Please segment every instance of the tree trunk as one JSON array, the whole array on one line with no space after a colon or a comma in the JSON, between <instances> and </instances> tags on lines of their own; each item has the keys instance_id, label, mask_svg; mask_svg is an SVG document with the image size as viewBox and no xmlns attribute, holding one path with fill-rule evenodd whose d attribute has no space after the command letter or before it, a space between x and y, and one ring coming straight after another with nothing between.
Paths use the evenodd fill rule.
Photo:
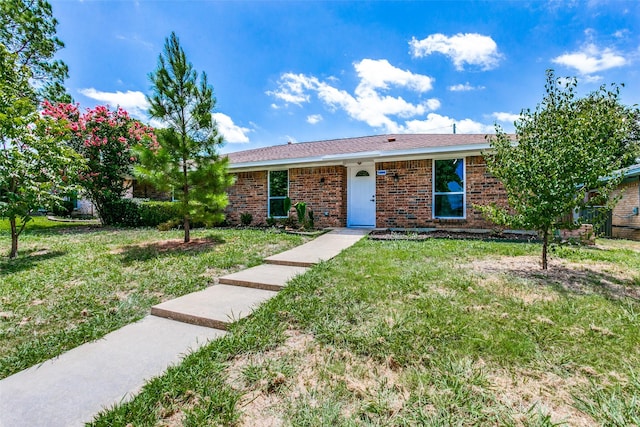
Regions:
<instances>
[{"instance_id":1,"label":"tree trunk","mask_svg":"<svg viewBox=\"0 0 640 427\"><path fill-rule=\"evenodd\" d=\"M548 266L547 259L548 246L549 232L546 228L543 232L543 238L542 259L542 268L543 270L547 270Z\"/></svg>"},{"instance_id":2,"label":"tree trunk","mask_svg":"<svg viewBox=\"0 0 640 427\"><path fill-rule=\"evenodd\" d=\"M184 218L184 242L186 243L190 242L190 229L189 206L189 189L188 178L187 161L186 156L183 156L183 179L184 177L183 195L184 199L183 204L183 208L185 209Z\"/></svg>"},{"instance_id":3,"label":"tree trunk","mask_svg":"<svg viewBox=\"0 0 640 427\"><path fill-rule=\"evenodd\" d=\"M184 242L186 243L190 242L190 222L189 217L190 216L186 215L184 217Z\"/></svg>"},{"instance_id":4,"label":"tree trunk","mask_svg":"<svg viewBox=\"0 0 640 427\"><path fill-rule=\"evenodd\" d=\"M10 218L11 238L11 248L9 256L10 259L13 259L17 257L18 253L18 233L16 225L16 218Z\"/></svg>"}]
</instances>

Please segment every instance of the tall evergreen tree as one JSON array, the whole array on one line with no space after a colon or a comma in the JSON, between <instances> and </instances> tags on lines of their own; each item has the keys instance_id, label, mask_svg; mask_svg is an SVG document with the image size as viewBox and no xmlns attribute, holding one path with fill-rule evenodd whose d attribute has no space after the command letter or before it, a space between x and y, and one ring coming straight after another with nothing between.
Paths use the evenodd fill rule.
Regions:
<instances>
[{"instance_id":1,"label":"tall evergreen tree","mask_svg":"<svg viewBox=\"0 0 640 427\"><path fill-rule=\"evenodd\" d=\"M223 137L219 133L212 114L216 101L204 71L199 78L191 63L187 59L174 32L165 41L164 51L160 54L157 68L150 76L153 94L148 98L150 116L165 124L166 128L158 131L158 149L142 149L139 153L141 164L137 169L138 175L163 190L171 190L180 203L184 229L184 242L190 242L190 227L194 221L209 224L220 222L224 217L223 210L227 203L226 189L232 182L227 172L227 160L219 157L217 150L223 143Z\"/></svg>"}]
</instances>

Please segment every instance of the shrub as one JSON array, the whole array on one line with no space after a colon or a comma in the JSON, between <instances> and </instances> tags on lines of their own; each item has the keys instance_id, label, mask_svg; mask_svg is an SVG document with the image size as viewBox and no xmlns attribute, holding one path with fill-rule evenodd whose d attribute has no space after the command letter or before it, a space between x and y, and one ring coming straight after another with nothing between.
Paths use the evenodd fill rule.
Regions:
<instances>
[{"instance_id":1,"label":"shrub","mask_svg":"<svg viewBox=\"0 0 640 427\"><path fill-rule=\"evenodd\" d=\"M139 204L140 218L140 225L144 226L155 227L169 222L178 223L181 217L179 210L179 204L174 202L162 201L147 201Z\"/></svg>"},{"instance_id":2,"label":"shrub","mask_svg":"<svg viewBox=\"0 0 640 427\"><path fill-rule=\"evenodd\" d=\"M273 215L270 215L266 220L266 222L267 226L272 227L274 227L277 223L277 222Z\"/></svg>"},{"instance_id":3,"label":"shrub","mask_svg":"<svg viewBox=\"0 0 640 427\"><path fill-rule=\"evenodd\" d=\"M297 214L297 219L300 225L300 226L305 227L306 206L307 206L306 202L297 202L294 206L296 210Z\"/></svg>"},{"instance_id":4,"label":"shrub","mask_svg":"<svg viewBox=\"0 0 640 427\"><path fill-rule=\"evenodd\" d=\"M309 210L308 213L308 220L307 225L309 229L313 229L314 227L315 221L314 214L313 210Z\"/></svg>"},{"instance_id":5,"label":"shrub","mask_svg":"<svg viewBox=\"0 0 640 427\"><path fill-rule=\"evenodd\" d=\"M242 225L244 226L248 226L252 223L253 219L253 217L251 213L247 212L240 214L240 220Z\"/></svg>"},{"instance_id":6,"label":"shrub","mask_svg":"<svg viewBox=\"0 0 640 427\"><path fill-rule=\"evenodd\" d=\"M101 216L102 224L107 225L127 226L134 227L139 226L141 222L139 207L137 203L130 199L123 198L106 202Z\"/></svg>"},{"instance_id":7,"label":"shrub","mask_svg":"<svg viewBox=\"0 0 640 427\"><path fill-rule=\"evenodd\" d=\"M69 217L75 208L75 204L73 200L63 200L59 204L55 204L52 208L52 212L55 216L62 217Z\"/></svg>"}]
</instances>

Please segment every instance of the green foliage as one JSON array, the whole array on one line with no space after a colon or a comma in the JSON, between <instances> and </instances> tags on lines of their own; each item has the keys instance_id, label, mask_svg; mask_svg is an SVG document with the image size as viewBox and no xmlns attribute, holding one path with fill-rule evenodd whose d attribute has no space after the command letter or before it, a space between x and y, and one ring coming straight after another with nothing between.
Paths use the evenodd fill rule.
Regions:
<instances>
[{"instance_id":1,"label":"green foliage","mask_svg":"<svg viewBox=\"0 0 640 427\"><path fill-rule=\"evenodd\" d=\"M140 211L138 205L134 200L126 198L112 200L110 199L105 201L104 206L104 210L102 220L104 224L107 224L119 226L134 227L139 226L141 222Z\"/></svg>"},{"instance_id":2,"label":"green foliage","mask_svg":"<svg viewBox=\"0 0 640 427\"><path fill-rule=\"evenodd\" d=\"M308 228L312 229L316 226L315 225L314 211L310 209L308 212Z\"/></svg>"},{"instance_id":3,"label":"green foliage","mask_svg":"<svg viewBox=\"0 0 640 427\"><path fill-rule=\"evenodd\" d=\"M267 226L272 227L274 227L277 223L277 222L274 216L272 215L266 219L266 222Z\"/></svg>"},{"instance_id":4,"label":"green foliage","mask_svg":"<svg viewBox=\"0 0 640 427\"><path fill-rule=\"evenodd\" d=\"M0 43L0 143L0 217L9 219L11 226L11 244L10 258L17 257L18 239L32 215L38 208L49 208L63 201L59 195L73 189L68 178L77 175L83 164L75 152L61 141L65 131L60 125L38 115L36 105L32 99L34 93L29 81L32 72L24 65L17 63L18 55L9 53ZM22 226L17 226L16 219L21 219Z\"/></svg>"},{"instance_id":5,"label":"green foliage","mask_svg":"<svg viewBox=\"0 0 640 427\"><path fill-rule=\"evenodd\" d=\"M509 207L487 206L481 208L488 218L499 224L540 231L544 240L542 262L545 269L547 265L546 253L549 236L554 228L575 229L581 225L570 218L570 213L576 208L582 209L594 205L610 205L615 201L608 197L619 181L613 172L639 153L638 109L620 105L619 87L613 84L609 89L605 86L583 98L576 97L576 79L556 79L552 71L547 71L546 96L534 111L523 109L520 119L515 123L517 139L515 143L498 125L496 137L490 139L492 152L485 155L489 171L502 182L507 192ZM612 177L606 181L602 177ZM589 190L594 192L587 197Z\"/></svg>"},{"instance_id":6,"label":"green foliage","mask_svg":"<svg viewBox=\"0 0 640 427\"><path fill-rule=\"evenodd\" d=\"M70 102L72 98L67 94L63 84L68 75L68 67L61 60L52 60L57 51L64 47L64 43L56 37L57 20L53 17L51 5L47 1L41 0L2 0L0 4L0 42L8 52L16 56L17 66L26 68L36 90L33 94L34 98ZM2 79L7 78L2 72Z\"/></svg>"},{"instance_id":7,"label":"green foliage","mask_svg":"<svg viewBox=\"0 0 640 427\"><path fill-rule=\"evenodd\" d=\"M306 223L306 206L307 206L306 202L297 202L294 206L296 210L298 222L300 226L305 227Z\"/></svg>"},{"instance_id":8,"label":"green foliage","mask_svg":"<svg viewBox=\"0 0 640 427\"><path fill-rule=\"evenodd\" d=\"M180 206L177 202L159 201L149 201L147 202L143 202L138 205L141 226L155 227L172 221L180 220Z\"/></svg>"},{"instance_id":9,"label":"green foliage","mask_svg":"<svg viewBox=\"0 0 640 427\"><path fill-rule=\"evenodd\" d=\"M284 198L284 203L283 201L285 215L288 216L291 208L291 200L288 196Z\"/></svg>"},{"instance_id":10,"label":"green foliage","mask_svg":"<svg viewBox=\"0 0 640 427\"><path fill-rule=\"evenodd\" d=\"M252 223L253 219L253 215L251 213L247 212L240 214L240 220L242 225L244 226L248 226Z\"/></svg>"},{"instance_id":11,"label":"green foliage","mask_svg":"<svg viewBox=\"0 0 640 427\"><path fill-rule=\"evenodd\" d=\"M207 83L207 75L203 72L199 80L196 72L188 61L176 35L172 33L166 40L163 53L159 56L158 67L150 76L152 84L153 95L148 98L151 116L168 124L168 128L157 131L159 146L158 151L142 147L139 152L141 165L136 168L136 174L143 180L148 181L161 190L173 190L174 195L179 202L184 226L184 240L188 243L191 223L195 221L211 225L224 221L223 209L227 204L226 188L232 184L232 178L227 172L228 160L220 158L217 152L223 141L211 116L215 103L212 87Z\"/></svg>"}]
</instances>

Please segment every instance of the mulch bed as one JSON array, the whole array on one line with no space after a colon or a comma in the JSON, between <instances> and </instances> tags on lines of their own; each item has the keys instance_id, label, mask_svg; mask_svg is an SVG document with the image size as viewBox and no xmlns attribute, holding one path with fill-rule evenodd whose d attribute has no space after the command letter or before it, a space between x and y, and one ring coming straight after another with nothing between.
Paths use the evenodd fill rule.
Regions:
<instances>
[{"instance_id":1,"label":"mulch bed","mask_svg":"<svg viewBox=\"0 0 640 427\"><path fill-rule=\"evenodd\" d=\"M419 241L433 238L442 239L454 239L498 241L523 242L535 242L540 241L538 237L534 235L521 233L484 233L457 231L440 230L432 231L419 231L417 232L411 231L374 230L369 235L369 239L376 240L408 240Z\"/></svg>"}]
</instances>

